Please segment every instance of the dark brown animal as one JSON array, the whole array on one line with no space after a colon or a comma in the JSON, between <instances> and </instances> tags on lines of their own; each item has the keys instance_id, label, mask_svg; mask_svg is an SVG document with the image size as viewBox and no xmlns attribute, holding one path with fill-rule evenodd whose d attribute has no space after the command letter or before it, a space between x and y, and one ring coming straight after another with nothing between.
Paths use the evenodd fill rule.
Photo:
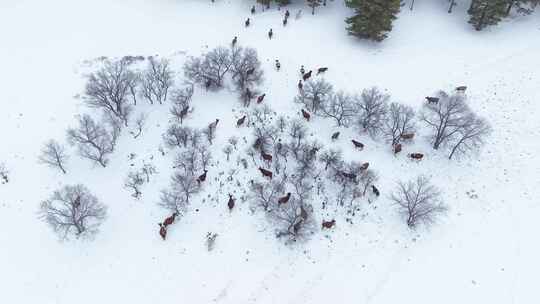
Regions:
<instances>
[{"instance_id":1,"label":"dark brown animal","mask_svg":"<svg viewBox=\"0 0 540 304\"><path fill-rule=\"evenodd\" d=\"M287 20L289 19L285 18L283 20L283 26L286 26L287 24Z\"/></svg>"},{"instance_id":2,"label":"dark brown animal","mask_svg":"<svg viewBox=\"0 0 540 304\"><path fill-rule=\"evenodd\" d=\"M378 197L380 196L380 192L377 188L376 186L372 185L371 185L373 193Z\"/></svg>"},{"instance_id":3,"label":"dark brown animal","mask_svg":"<svg viewBox=\"0 0 540 304\"><path fill-rule=\"evenodd\" d=\"M310 71L304 74L303 75L303 80L305 81L309 79L312 75L312 71L310 69Z\"/></svg>"},{"instance_id":4,"label":"dark brown animal","mask_svg":"<svg viewBox=\"0 0 540 304\"><path fill-rule=\"evenodd\" d=\"M256 11L255 6L254 4L251 9L251 14L255 14Z\"/></svg>"},{"instance_id":5,"label":"dark brown animal","mask_svg":"<svg viewBox=\"0 0 540 304\"><path fill-rule=\"evenodd\" d=\"M402 145L400 144L395 144L393 147L394 154L396 154L402 151Z\"/></svg>"},{"instance_id":6,"label":"dark brown animal","mask_svg":"<svg viewBox=\"0 0 540 304\"><path fill-rule=\"evenodd\" d=\"M368 169L369 166L369 162L365 162L367 163L363 163L360 167L359 169L363 171Z\"/></svg>"},{"instance_id":7,"label":"dark brown animal","mask_svg":"<svg viewBox=\"0 0 540 304\"><path fill-rule=\"evenodd\" d=\"M286 204L289 200L291 196L291 193L290 192L288 193L284 196L278 199L278 203L279 205L284 204Z\"/></svg>"},{"instance_id":8,"label":"dark brown animal","mask_svg":"<svg viewBox=\"0 0 540 304\"><path fill-rule=\"evenodd\" d=\"M428 104L436 104L438 103L440 99L436 97L425 97L425 98L428 102Z\"/></svg>"},{"instance_id":9,"label":"dark brown animal","mask_svg":"<svg viewBox=\"0 0 540 304\"><path fill-rule=\"evenodd\" d=\"M250 18L248 18L245 22L245 26L248 27L249 27L250 23Z\"/></svg>"},{"instance_id":10,"label":"dark brown animal","mask_svg":"<svg viewBox=\"0 0 540 304\"><path fill-rule=\"evenodd\" d=\"M215 122L210 123L208 127L211 129L215 129L216 128L219 121L219 119L216 119Z\"/></svg>"},{"instance_id":11,"label":"dark brown animal","mask_svg":"<svg viewBox=\"0 0 540 304\"><path fill-rule=\"evenodd\" d=\"M270 162L272 161L272 156L271 154L267 154L263 151L261 151L261 155L264 160Z\"/></svg>"},{"instance_id":12,"label":"dark brown animal","mask_svg":"<svg viewBox=\"0 0 540 304\"><path fill-rule=\"evenodd\" d=\"M170 216L166 218L163 222L163 226L166 227L174 223L176 216L178 216L178 212L176 212L174 213Z\"/></svg>"},{"instance_id":13,"label":"dark brown animal","mask_svg":"<svg viewBox=\"0 0 540 304\"><path fill-rule=\"evenodd\" d=\"M364 147L364 143L363 145L362 143L355 140L351 140L351 141L355 147L355 148L359 148L361 151Z\"/></svg>"},{"instance_id":14,"label":"dark brown animal","mask_svg":"<svg viewBox=\"0 0 540 304\"><path fill-rule=\"evenodd\" d=\"M257 99L257 103L261 103L264 99L266 94L264 94L260 95Z\"/></svg>"},{"instance_id":15,"label":"dark brown animal","mask_svg":"<svg viewBox=\"0 0 540 304\"><path fill-rule=\"evenodd\" d=\"M273 176L273 173L271 171L264 169L260 167L258 168L261 173L264 177L269 177L271 180Z\"/></svg>"},{"instance_id":16,"label":"dark brown animal","mask_svg":"<svg viewBox=\"0 0 540 304\"><path fill-rule=\"evenodd\" d=\"M268 33L269 40L270 39L272 39L273 35L273 31L271 28Z\"/></svg>"},{"instance_id":17,"label":"dark brown animal","mask_svg":"<svg viewBox=\"0 0 540 304\"><path fill-rule=\"evenodd\" d=\"M458 86L457 88L456 86L456 91L461 92L465 92L467 90L467 86Z\"/></svg>"},{"instance_id":18,"label":"dark brown animal","mask_svg":"<svg viewBox=\"0 0 540 304\"><path fill-rule=\"evenodd\" d=\"M255 67L253 67L251 68L246 71L246 75L250 75L254 73L255 69ZM248 87L247 89L249 90Z\"/></svg>"},{"instance_id":19,"label":"dark brown animal","mask_svg":"<svg viewBox=\"0 0 540 304\"><path fill-rule=\"evenodd\" d=\"M167 231L165 226L161 223L159 223L160 228L159 233L163 240L165 240L166 239Z\"/></svg>"},{"instance_id":20,"label":"dark brown animal","mask_svg":"<svg viewBox=\"0 0 540 304\"><path fill-rule=\"evenodd\" d=\"M289 18L290 14L289 10L286 10L285 14L285 18Z\"/></svg>"},{"instance_id":21,"label":"dark brown animal","mask_svg":"<svg viewBox=\"0 0 540 304\"><path fill-rule=\"evenodd\" d=\"M299 80L298 84L298 88L301 92L303 89L303 85L302 80Z\"/></svg>"},{"instance_id":22,"label":"dark brown animal","mask_svg":"<svg viewBox=\"0 0 540 304\"><path fill-rule=\"evenodd\" d=\"M421 153L413 153L409 155L412 159L420 160L422 159L424 155Z\"/></svg>"},{"instance_id":23,"label":"dark brown animal","mask_svg":"<svg viewBox=\"0 0 540 304\"><path fill-rule=\"evenodd\" d=\"M311 117L310 113L309 113L303 109L301 109L302 114L304 118L308 121L310 121L310 117Z\"/></svg>"},{"instance_id":24,"label":"dark brown animal","mask_svg":"<svg viewBox=\"0 0 540 304\"><path fill-rule=\"evenodd\" d=\"M346 178L353 179L353 180L356 179L357 175L356 177L356 174L351 173L341 172L341 175Z\"/></svg>"},{"instance_id":25,"label":"dark brown animal","mask_svg":"<svg viewBox=\"0 0 540 304\"><path fill-rule=\"evenodd\" d=\"M406 134L402 134L400 137L405 140L410 140L414 138L415 134L413 133L410 133Z\"/></svg>"},{"instance_id":26,"label":"dark brown animal","mask_svg":"<svg viewBox=\"0 0 540 304\"><path fill-rule=\"evenodd\" d=\"M242 126L244 124L246 117L246 116L245 114L242 118L238 119L236 124L238 128L239 127Z\"/></svg>"},{"instance_id":27,"label":"dark brown animal","mask_svg":"<svg viewBox=\"0 0 540 304\"><path fill-rule=\"evenodd\" d=\"M321 67L323 68L319 68L317 71L317 75L318 75L327 71L329 69L326 67Z\"/></svg>"},{"instance_id":28,"label":"dark brown animal","mask_svg":"<svg viewBox=\"0 0 540 304\"><path fill-rule=\"evenodd\" d=\"M237 36L235 36L232 41L232 46L235 46L237 42Z\"/></svg>"},{"instance_id":29,"label":"dark brown animal","mask_svg":"<svg viewBox=\"0 0 540 304\"><path fill-rule=\"evenodd\" d=\"M205 181L206 179L207 174L207 170L204 170L204 173L197 178L197 181L200 185L200 183Z\"/></svg>"},{"instance_id":30,"label":"dark brown animal","mask_svg":"<svg viewBox=\"0 0 540 304\"><path fill-rule=\"evenodd\" d=\"M336 221L335 220L334 218L333 220L329 221L324 221L323 219L322 225L322 229L327 228L325 229L330 229L335 226Z\"/></svg>"},{"instance_id":31,"label":"dark brown animal","mask_svg":"<svg viewBox=\"0 0 540 304\"><path fill-rule=\"evenodd\" d=\"M333 133L331 137L332 140L337 140L340 134L339 130L338 132Z\"/></svg>"},{"instance_id":32,"label":"dark brown animal","mask_svg":"<svg viewBox=\"0 0 540 304\"><path fill-rule=\"evenodd\" d=\"M233 207L234 209L235 204L235 200L234 200L232 195L230 194L228 194L229 196L228 204L227 204L230 211L232 211Z\"/></svg>"}]
</instances>

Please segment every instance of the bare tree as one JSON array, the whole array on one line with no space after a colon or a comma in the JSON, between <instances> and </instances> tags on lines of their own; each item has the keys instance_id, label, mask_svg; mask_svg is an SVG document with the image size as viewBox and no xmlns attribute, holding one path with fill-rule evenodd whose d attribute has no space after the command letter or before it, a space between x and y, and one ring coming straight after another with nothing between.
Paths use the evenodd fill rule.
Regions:
<instances>
[{"instance_id":1,"label":"bare tree","mask_svg":"<svg viewBox=\"0 0 540 304\"><path fill-rule=\"evenodd\" d=\"M414 134L416 127L414 119L415 115L415 111L412 107L394 102L391 103L387 113L387 116L384 122L383 131L384 135L391 141L392 145L399 144L402 138L402 135L407 134Z\"/></svg>"},{"instance_id":2,"label":"bare tree","mask_svg":"<svg viewBox=\"0 0 540 304\"><path fill-rule=\"evenodd\" d=\"M5 184L9 182L9 175L8 177L9 172L4 163L0 163L0 175L1 183L4 184Z\"/></svg>"},{"instance_id":3,"label":"bare tree","mask_svg":"<svg viewBox=\"0 0 540 304\"><path fill-rule=\"evenodd\" d=\"M232 64L230 50L224 47L217 47L205 55L201 58L190 58L184 66L184 73L187 79L193 82L202 85L206 88L222 88L224 78L226 74L230 69Z\"/></svg>"},{"instance_id":4,"label":"bare tree","mask_svg":"<svg viewBox=\"0 0 540 304\"><path fill-rule=\"evenodd\" d=\"M285 184L287 180L287 175L283 174L278 177L268 182L259 182L255 181L251 183L250 188L251 192L250 197L252 203L255 208L263 208L264 211L270 211L278 206L278 199L285 194Z\"/></svg>"},{"instance_id":5,"label":"bare tree","mask_svg":"<svg viewBox=\"0 0 540 304\"><path fill-rule=\"evenodd\" d=\"M40 162L49 166L53 168L57 168L61 170L65 174L66 172L65 167L65 163L68 161L69 157L65 150L65 147L55 140L52 139L45 143L45 144L41 151L39 158Z\"/></svg>"},{"instance_id":6,"label":"bare tree","mask_svg":"<svg viewBox=\"0 0 540 304\"><path fill-rule=\"evenodd\" d=\"M311 80L305 82L303 88L295 98L295 101L304 105L306 109L314 114L316 114L325 107L327 100L332 96L333 90L332 85L322 78L317 79L319 80Z\"/></svg>"},{"instance_id":7,"label":"bare tree","mask_svg":"<svg viewBox=\"0 0 540 304\"><path fill-rule=\"evenodd\" d=\"M213 126L212 124L207 127L203 129L202 133L204 134L210 145L213 144L213 140L215 139L216 135L216 126Z\"/></svg>"},{"instance_id":8,"label":"bare tree","mask_svg":"<svg viewBox=\"0 0 540 304\"><path fill-rule=\"evenodd\" d=\"M327 103L321 108L322 112L322 116L334 119L338 127L339 126L349 126L350 122L352 118L356 112L353 102L352 97L344 92L340 91L330 97Z\"/></svg>"},{"instance_id":9,"label":"bare tree","mask_svg":"<svg viewBox=\"0 0 540 304\"><path fill-rule=\"evenodd\" d=\"M56 233L63 239L67 239L73 235L77 237L88 237L94 235L106 217L107 208L97 200L84 185L78 184L73 186L68 185L54 192L50 198L42 202L39 211L39 217L51 226Z\"/></svg>"},{"instance_id":10,"label":"bare tree","mask_svg":"<svg viewBox=\"0 0 540 304\"><path fill-rule=\"evenodd\" d=\"M228 161L230 160L230 156L233 151L233 146L229 144L227 145L223 148L223 151L226 155L226 160Z\"/></svg>"},{"instance_id":11,"label":"bare tree","mask_svg":"<svg viewBox=\"0 0 540 304\"><path fill-rule=\"evenodd\" d=\"M141 88L141 94L152 104L156 101L162 104L165 100L166 102L169 89L174 83L173 76L173 72L170 67L170 60L162 58L158 60L151 56L149 59L147 68L142 75Z\"/></svg>"},{"instance_id":12,"label":"bare tree","mask_svg":"<svg viewBox=\"0 0 540 304\"><path fill-rule=\"evenodd\" d=\"M304 122L298 119L290 121L288 133L290 137L290 140L287 147L293 154L298 159L298 154L307 136L307 128Z\"/></svg>"},{"instance_id":13,"label":"bare tree","mask_svg":"<svg viewBox=\"0 0 540 304\"><path fill-rule=\"evenodd\" d=\"M452 147L449 155L449 159L452 159L453 156L459 154L465 154L466 152L475 150L484 145L485 139L492 131L490 124L483 118L479 117L475 114L472 113L466 117L464 121L464 127L459 130L456 134L452 143L451 142Z\"/></svg>"},{"instance_id":14,"label":"bare tree","mask_svg":"<svg viewBox=\"0 0 540 304\"><path fill-rule=\"evenodd\" d=\"M174 189L180 193L187 204L189 204L191 197L196 194L201 190L199 183L197 183L196 177L188 172L181 172L179 171L174 173L171 184L171 189Z\"/></svg>"},{"instance_id":15,"label":"bare tree","mask_svg":"<svg viewBox=\"0 0 540 304\"><path fill-rule=\"evenodd\" d=\"M233 49L231 57L232 59L232 66L231 68L233 81L238 91L241 93L245 92L247 88L252 89L257 85L261 84L263 80L263 72L261 68L261 64L258 58L257 51L252 48L246 48L238 47Z\"/></svg>"},{"instance_id":16,"label":"bare tree","mask_svg":"<svg viewBox=\"0 0 540 304\"><path fill-rule=\"evenodd\" d=\"M162 190L160 200L158 203L158 205L169 210L174 213L174 212L178 212L178 214L183 215L187 210L188 205L188 201L186 201L186 195L177 189L173 188L169 190Z\"/></svg>"},{"instance_id":17,"label":"bare tree","mask_svg":"<svg viewBox=\"0 0 540 304\"><path fill-rule=\"evenodd\" d=\"M131 107L127 102L127 96L131 91L132 85L136 78L131 70L129 70L128 65L125 61L120 60L111 62L107 61L101 69L89 75L85 90L85 94L84 99L87 105L91 107L101 109L117 117L127 125L129 115L131 111Z\"/></svg>"},{"instance_id":18,"label":"bare tree","mask_svg":"<svg viewBox=\"0 0 540 304\"><path fill-rule=\"evenodd\" d=\"M137 139L142 133L144 127L146 123L147 117L148 117L147 114L143 113L141 113L137 118L135 121L136 130L134 131L130 131L130 134L132 134L134 139Z\"/></svg>"},{"instance_id":19,"label":"bare tree","mask_svg":"<svg viewBox=\"0 0 540 304\"><path fill-rule=\"evenodd\" d=\"M456 94L450 95L443 91L438 92L439 101L436 103L426 103L423 108L421 119L431 128L432 132L430 136L432 141L432 145L434 149L439 149L443 145L449 142L465 129L470 122L475 120L468 119L472 112L466 103L465 96L458 93Z\"/></svg>"},{"instance_id":20,"label":"bare tree","mask_svg":"<svg viewBox=\"0 0 540 304\"><path fill-rule=\"evenodd\" d=\"M201 141L201 132L190 127L186 127L174 124L171 124L168 128L163 137L165 144L168 148L172 149L176 147L180 148L184 147L185 149L189 145L197 146Z\"/></svg>"},{"instance_id":21,"label":"bare tree","mask_svg":"<svg viewBox=\"0 0 540 304\"><path fill-rule=\"evenodd\" d=\"M342 150L329 149L324 151L323 151L319 159L324 165L326 171L329 167L332 168L336 168L342 161Z\"/></svg>"},{"instance_id":22,"label":"bare tree","mask_svg":"<svg viewBox=\"0 0 540 304\"><path fill-rule=\"evenodd\" d=\"M174 168L179 168L188 174L195 176L196 173L202 171L203 167L200 156L201 156L199 152L196 147L190 147L186 149L178 154L174 161Z\"/></svg>"},{"instance_id":23,"label":"bare tree","mask_svg":"<svg viewBox=\"0 0 540 304\"><path fill-rule=\"evenodd\" d=\"M135 199L139 199L141 197L142 193L140 190L141 186L145 183L145 181L141 173L137 171L135 172L130 172L126 178L125 183L124 182L125 187L132 190L133 191L132 195Z\"/></svg>"},{"instance_id":24,"label":"bare tree","mask_svg":"<svg viewBox=\"0 0 540 304\"><path fill-rule=\"evenodd\" d=\"M170 112L174 119L182 124L187 115L193 112L193 107L191 106L191 102L194 91L194 85L185 87L184 89L179 89L172 92L171 97L172 106Z\"/></svg>"},{"instance_id":25,"label":"bare tree","mask_svg":"<svg viewBox=\"0 0 540 304\"><path fill-rule=\"evenodd\" d=\"M67 134L68 141L73 145L77 145L79 153L82 157L87 158L100 164L101 166L106 167L108 160L108 155L113 153L117 139L119 135L116 128L113 125L113 131L108 131L103 125L96 122L90 116L86 114L78 118L79 126L77 129L72 128L68 129Z\"/></svg>"},{"instance_id":26,"label":"bare tree","mask_svg":"<svg viewBox=\"0 0 540 304\"><path fill-rule=\"evenodd\" d=\"M419 224L430 224L434 222L439 215L444 213L447 211L447 207L442 203L440 191L434 186L430 184L428 179L424 176L420 176L415 179L408 182L399 182L398 187L390 196L390 198L397 206L401 214L405 217L407 225L411 228L415 228Z\"/></svg>"},{"instance_id":27,"label":"bare tree","mask_svg":"<svg viewBox=\"0 0 540 304\"><path fill-rule=\"evenodd\" d=\"M200 163L203 170L207 169L209 164L212 159L212 156L208 145L204 145L202 144L195 147L197 151Z\"/></svg>"},{"instance_id":28,"label":"bare tree","mask_svg":"<svg viewBox=\"0 0 540 304\"><path fill-rule=\"evenodd\" d=\"M390 96L381 92L377 87L372 87L372 88L364 90L360 96L355 97L355 102L358 109L357 125L361 131L366 132L372 136L376 136L382 129L384 119L386 115L388 106L387 106Z\"/></svg>"}]
</instances>

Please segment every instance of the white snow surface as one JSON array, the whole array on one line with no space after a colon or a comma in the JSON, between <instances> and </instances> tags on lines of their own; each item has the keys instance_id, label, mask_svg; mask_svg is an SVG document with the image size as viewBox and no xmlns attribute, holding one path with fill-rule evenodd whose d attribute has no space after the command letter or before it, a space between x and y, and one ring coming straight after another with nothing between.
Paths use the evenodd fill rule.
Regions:
<instances>
[{"instance_id":1,"label":"white snow surface","mask_svg":"<svg viewBox=\"0 0 540 304\"><path fill-rule=\"evenodd\" d=\"M300 7L305 12L300 20L292 18L285 29L281 24L282 12L275 8L249 16L252 1L152 0L104 0L82 1L56 0L1 0L0 5L0 159L10 171L10 182L0 187L0 303L430 303L539 303L538 282L540 247L538 240L540 208L540 116L540 15L505 20L501 25L476 33L466 22L467 1L461 1L453 14L446 14L446 1L417 1L414 11L403 8L388 39L379 45L363 42L346 35L343 19L351 12L338 0L312 14L299 2L290 7L293 16ZM237 164L227 163L221 149L229 136L250 136L251 130L233 126L241 109L231 86L215 94L197 88L194 98L195 111L186 124L199 128L220 117L216 143L212 147L215 162L209 172L209 183L184 217L170 229L167 241L160 240L156 224L168 213L157 205L159 190L168 186L173 152L162 158L157 149L169 120L168 105L140 103L137 110L149 112L149 121L141 138L135 140L125 132L107 168L98 167L72 153L66 176L36 162L41 146L49 137L65 141L65 129L75 124L75 115L91 111L75 95L83 93L84 75L91 69L82 62L102 56L157 55L172 58L179 83L182 79L181 66L187 56L198 56L209 48L228 44L235 35L243 46L256 47L265 70L264 99L281 115L298 116L299 106L293 102L300 65L330 67L325 76L336 88L356 93L372 85L387 89L394 100L420 108L426 95L467 84L470 105L491 122L494 131L480 155L448 162L444 153L431 151L425 139L418 139L395 159L386 144L362 136L367 148L362 152L353 151L348 139L357 136L353 128L344 130L339 144L349 160L368 161L380 175L379 187L383 195L371 205L366 204L353 225L346 223L341 213L318 213L317 221L336 217L337 225L333 231L319 231L308 243L289 246L278 240L260 213L251 214L248 202L239 202L232 214L226 209L227 193L242 194L231 183L219 190L220 173ZM37 216L38 204L63 184L84 183L109 207L108 218L94 240L61 242ZM431 229L409 230L387 197L397 181L410 178L425 173L442 191L451 211ZM143 188L142 200L136 201L122 185L130 166L126 156L137 153L136 165L152 156L160 174ZM310 125L312 137L326 143L336 129L331 121L316 117ZM219 233L215 249L208 253L203 240L208 231ZM423 151L427 158L419 163L408 161L405 153ZM244 185L252 177L243 172L237 177ZM273 67L274 59L280 59L283 68L278 72ZM272 26L276 35L270 41L265 34ZM244 29L243 21L251 16L252 26ZM466 195L471 189L479 196L475 199Z\"/></svg>"}]
</instances>

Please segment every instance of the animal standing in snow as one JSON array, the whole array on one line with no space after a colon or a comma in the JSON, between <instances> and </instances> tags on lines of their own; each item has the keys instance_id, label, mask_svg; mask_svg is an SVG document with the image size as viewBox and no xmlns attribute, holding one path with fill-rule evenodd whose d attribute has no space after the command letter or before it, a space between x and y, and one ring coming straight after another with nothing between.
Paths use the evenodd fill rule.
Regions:
<instances>
[{"instance_id":1,"label":"animal standing in snow","mask_svg":"<svg viewBox=\"0 0 540 304\"><path fill-rule=\"evenodd\" d=\"M261 156L263 159L264 160L268 162L271 162L273 157L272 156L271 154L268 154L263 151L261 151Z\"/></svg>"},{"instance_id":2,"label":"animal standing in snow","mask_svg":"<svg viewBox=\"0 0 540 304\"><path fill-rule=\"evenodd\" d=\"M279 71L281 67L281 65L279 61L279 60L276 59L275 64L277 70Z\"/></svg>"},{"instance_id":3,"label":"animal standing in snow","mask_svg":"<svg viewBox=\"0 0 540 304\"><path fill-rule=\"evenodd\" d=\"M245 27L249 27L250 23L250 18L247 18L246 22L245 20Z\"/></svg>"},{"instance_id":4,"label":"animal standing in snow","mask_svg":"<svg viewBox=\"0 0 540 304\"><path fill-rule=\"evenodd\" d=\"M246 117L246 116L245 114L242 118L238 119L236 124L238 128L239 127L242 126L244 124Z\"/></svg>"},{"instance_id":5,"label":"animal standing in snow","mask_svg":"<svg viewBox=\"0 0 540 304\"><path fill-rule=\"evenodd\" d=\"M310 71L304 74L303 75L303 80L305 81L309 79L312 75L312 71L310 69Z\"/></svg>"},{"instance_id":6,"label":"animal standing in snow","mask_svg":"<svg viewBox=\"0 0 540 304\"><path fill-rule=\"evenodd\" d=\"M284 196L278 199L278 205L286 204L289 200L291 196L291 193L290 192L288 193Z\"/></svg>"},{"instance_id":7,"label":"animal standing in snow","mask_svg":"<svg viewBox=\"0 0 540 304\"><path fill-rule=\"evenodd\" d=\"M404 133L406 134L401 134L401 139L408 140L412 140L414 138L415 134L413 133Z\"/></svg>"},{"instance_id":8,"label":"animal standing in snow","mask_svg":"<svg viewBox=\"0 0 540 304\"><path fill-rule=\"evenodd\" d=\"M367 170L369 166L369 162L366 162L362 164L359 169L362 171L363 171Z\"/></svg>"},{"instance_id":9,"label":"animal standing in snow","mask_svg":"<svg viewBox=\"0 0 540 304\"><path fill-rule=\"evenodd\" d=\"M268 33L269 40L270 39L272 39L273 35L273 31L271 28Z\"/></svg>"},{"instance_id":10,"label":"animal standing in snow","mask_svg":"<svg viewBox=\"0 0 540 304\"><path fill-rule=\"evenodd\" d=\"M351 141L355 147L356 148L361 149L359 150L363 150L364 146L364 144L353 139L352 141L351 139Z\"/></svg>"},{"instance_id":11,"label":"animal standing in snow","mask_svg":"<svg viewBox=\"0 0 540 304\"><path fill-rule=\"evenodd\" d=\"M380 196L380 192L376 186L372 185L371 184L372 190L372 192L378 197Z\"/></svg>"},{"instance_id":12,"label":"animal standing in snow","mask_svg":"<svg viewBox=\"0 0 540 304\"><path fill-rule=\"evenodd\" d=\"M237 36L235 36L232 41L232 46L234 47L237 43Z\"/></svg>"},{"instance_id":13,"label":"animal standing in snow","mask_svg":"<svg viewBox=\"0 0 540 304\"><path fill-rule=\"evenodd\" d=\"M402 145L398 143L398 144L393 145L393 150L394 154L396 154L402 151Z\"/></svg>"},{"instance_id":14,"label":"animal standing in snow","mask_svg":"<svg viewBox=\"0 0 540 304\"><path fill-rule=\"evenodd\" d=\"M216 128L219 121L219 119L216 119L216 120L208 125L208 128L213 129L215 129Z\"/></svg>"},{"instance_id":15,"label":"animal standing in snow","mask_svg":"<svg viewBox=\"0 0 540 304\"><path fill-rule=\"evenodd\" d=\"M174 212L171 216L168 217L163 221L163 225L165 228L170 225L174 223L176 216L180 215L177 213L179 212Z\"/></svg>"},{"instance_id":16,"label":"animal standing in snow","mask_svg":"<svg viewBox=\"0 0 540 304\"><path fill-rule=\"evenodd\" d=\"M289 19L285 18L284 18L282 22L284 27L285 26L286 26L288 21L287 20Z\"/></svg>"},{"instance_id":17,"label":"animal standing in snow","mask_svg":"<svg viewBox=\"0 0 540 304\"><path fill-rule=\"evenodd\" d=\"M463 93L467 90L467 86L458 86L456 89L456 91L461 92L459 93Z\"/></svg>"},{"instance_id":18,"label":"animal standing in snow","mask_svg":"<svg viewBox=\"0 0 540 304\"><path fill-rule=\"evenodd\" d=\"M166 239L167 231L165 226L161 223L159 223L160 228L159 233L163 240L165 240Z\"/></svg>"},{"instance_id":19,"label":"animal standing in snow","mask_svg":"<svg viewBox=\"0 0 540 304\"><path fill-rule=\"evenodd\" d=\"M428 97L430 96L424 98L428 101L428 104L437 104L439 102L439 98L435 97Z\"/></svg>"},{"instance_id":20,"label":"animal standing in snow","mask_svg":"<svg viewBox=\"0 0 540 304\"><path fill-rule=\"evenodd\" d=\"M208 171L205 169L203 174L200 175L197 179L198 184L200 184L206 180L207 174Z\"/></svg>"},{"instance_id":21,"label":"animal standing in snow","mask_svg":"<svg viewBox=\"0 0 540 304\"><path fill-rule=\"evenodd\" d=\"M251 9L251 14L255 14L256 11L255 6L254 4Z\"/></svg>"},{"instance_id":22,"label":"animal standing in snow","mask_svg":"<svg viewBox=\"0 0 540 304\"><path fill-rule=\"evenodd\" d=\"M269 177L271 180L273 176L273 173L270 171L260 167L258 168L261 173L263 176L264 177Z\"/></svg>"},{"instance_id":23,"label":"animal standing in snow","mask_svg":"<svg viewBox=\"0 0 540 304\"><path fill-rule=\"evenodd\" d=\"M227 194L229 195L229 199L227 205L231 212L235 205L235 200L234 200L232 195L231 194Z\"/></svg>"},{"instance_id":24,"label":"animal standing in snow","mask_svg":"<svg viewBox=\"0 0 540 304\"><path fill-rule=\"evenodd\" d=\"M299 92L300 91L304 90L303 89L303 85L302 80L299 80L298 85Z\"/></svg>"},{"instance_id":25,"label":"animal standing in snow","mask_svg":"<svg viewBox=\"0 0 540 304\"><path fill-rule=\"evenodd\" d=\"M257 99L257 102L258 104L262 102L264 99L266 94L264 94L260 95Z\"/></svg>"},{"instance_id":26,"label":"animal standing in snow","mask_svg":"<svg viewBox=\"0 0 540 304\"><path fill-rule=\"evenodd\" d=\"M300 69L301 76L303 76L305 73L305 69L303 64Z\"/></svg>"},{"instance_id":27,"label":"animal standing in snow","mask_svg":"<svg viewBox=\"0 0 540 304\"><path fill-rule=\"evenodd\" d=\"M412 153L408 156L411 156L409 157L415 160L420 160L422 159L424 155L421 153Z\"/></svg>"},{"instance_id":28,"label":"animal standing in snow","mask_svg":"<svg viewBox=\"0 0 540 304\"><path fill-rule=\"evenodd\" d=\"M336 221L335 220L334 218L333 220L329 221L324 221L323 219L322 225L322 229L327 228L325 229L330 229L335 226Z\"/></svg>"},{"instance_id":29,"label":"animal standing in snow","mask_svg":"<svg viewBox=\"0 0 540 304\"><path fill-rule=\"evenodd\" d=\"M338 139L340 134L339 130L338 132L333 133L331 137L332 140L334 141Z\"/></svg>"},{"instance_id":30,"label":"animal standing in snow","mask_svg":"<svg viewBox=\"0 0 540 304\"><path fill-rule=\"evenodd\" d=\"M301 112L304 118L308 121L310 121L310 117L311 117L310 113L309 113L303 109L301 109Z\"/></svg>"},{"instance_id":31,"label":"animal standing in snow","mask_svg":"<svg viewBox=\"0 0 540 304\"><path fill-rule=\"evenodd\" d=\"M326 67L320 67L322 68L318 68L317 72L317 76L318 75L327 71L329 69Z\"/></svg>"}]
</instances>

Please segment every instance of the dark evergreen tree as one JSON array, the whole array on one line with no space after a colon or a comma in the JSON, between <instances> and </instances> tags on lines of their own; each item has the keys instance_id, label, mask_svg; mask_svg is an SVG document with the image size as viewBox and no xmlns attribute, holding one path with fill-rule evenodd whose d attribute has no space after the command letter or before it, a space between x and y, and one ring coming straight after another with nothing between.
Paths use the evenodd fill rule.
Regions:
<instances>
[{"instance_id":1,"label":"dark evergreen tree","mask_svg":"<svg viewBox=\"0 0 540 304\"><path fill-rule=\"evenodd\" d=\"M497 24L506 16L506 12L508 5L508 0L472 0L471 5L468 11L470 18L469 22L478 32L488 26Z\"/></svg>"},{"instance_id":2,"label":"dark evergreen tree","mask_svg":"<svg viewBox=\"0 0 540 304\"><path fill-rule=\"evenodd\" d=\"M400 10L400 0L345 0L347 6L355 10L355 15L346 19L348 33L359 38L377 41L382 41L387 37L387 33L392 30L392 24Z\"/></svg>"},{"instance_id":3,"label":"dark evergreen tree","mask_svg":"<svg viewBox=\"0 0 540 304\"><path fill-rule=\"evenodd\" d=\"M276 4L278 4L278 6L286 6L286 5L290 4L290 0L275 0Z\"/></svg>"}]
</instances>

